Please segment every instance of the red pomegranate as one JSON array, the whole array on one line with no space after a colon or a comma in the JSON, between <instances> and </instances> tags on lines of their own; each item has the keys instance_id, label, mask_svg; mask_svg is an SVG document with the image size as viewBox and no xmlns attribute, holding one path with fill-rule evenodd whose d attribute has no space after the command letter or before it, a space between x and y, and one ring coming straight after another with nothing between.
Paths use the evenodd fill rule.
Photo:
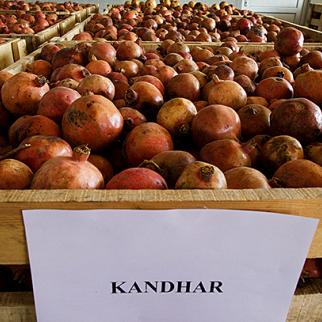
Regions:
<instances>
[{"instance_id":1,"label":"red pomegranate","mask_svg":"<svg viewBox=\"0 0 322 322\"><path fill-rule=\"evenodd\" d=\"M45 78L29 73L24 72L20 72L7 80L3 85L1 90L1 94L2 102L4 106L7 110L13 114L18 115L23 115L27 114L31 115L35 114L38 108L38 104L42 97L49 91L49 87L47 83Z\"/></svg>"},{"instance_id":2,"label":"red pomegranate","mask_svg":"<svg viewBox=\"0 0 322 322\"><path fill-rule=\"evenodd\" d=\"M222 189L227 188L227 185L225 177L222 171L217 167L211 164L204 162L199 161L195 161L186 166L182 173L178 179L175 186L176 189Z\"/></svg>"},{"instance_id":3,"label":"red pomegranate","mask_svg":"<svg viewBox=\"0 0 322 322\"><path fill-rule=\"evenodd\" d=\"M16 159L26 164L35 172L40 168L42 164L53 157L64 156L68 157L72 156L72 150L69 144L61 138L53 136L36 135L27 138L21 142L20 146L27 144L31 146L20 150L15 156Z\"/></svg>"},{"instance_id":4,"label":"red pomegranate","mask_svg":"<svg viewBox=\"0 0 322 322\"><path fill-rule=\"evenodd\" d=\"M105 189L167 189L167 185L163 177L158 174L152 170L145 168L130 168L125 170L124 170L113 177L107 184Z\"/></svg>"},{"instance_id":5,"label":"red pomegranate","mask_svg":"<svg viewBox=\"0 0 322 322\"><path fill-rule=\"evenodd\" d=\"M173 150L173 144L171 136L168 131L157 123L150 122L146 122L137 126L129 133L124 142L124 150L127 160L128 164L131 166L136 166L145 160L149 160L159 153L163 151Z\"/></svg>"},{"instance_id":6,"label":"red pomegranate","mask_svg":"<svg viewBox=\"0 0 322 322\"><path fill-rule=\"evenodd\" d=\"M40 101L38 109L37 114L43 115L55 121L56 122L60 122L63 115L66 109L77 99L82 96L76 91L72 89L65 87L55 87L45 94Z\"/></svg>"},{"instance_id":7,"label":"red pomegranate","mask_svg":"<svg viewBox=\"0 0 322 322\"><path fill-rule=\"evenodd\" d=\"M72 157L56 157L51 159L44 163L41 167L35 174L31 184L31 189L95 189L102 188L104 184L104 180L102 175L98 169L91 163L87 160L91 150L85 146L79 146L74 149Z\"/></svg>"},{"instance_id":8,"label":"red pomegranate","mask_svg":"<svg viewBox=\"0 0 322 322\"><path fill-rule=\"evenodd\" d=\"M62 122L63 136L71 145L88 144L93 150L98 150L106 147L114 141L121 133L123 126L123 119L120 113L112 102L104 97L99 95L87 95L76 100L66 111L63 116Z\"/></svg>"},{"instance_id":9,"label":"red pomegranate","mask_svg":"<svg viewBox=\"0 0 322 322\"><path fill-rule=\"evenodd\" d=\"M241 131L241 126L240 119L237 113L231 108L227 106L221 105L211 105L206 107L205 107L199 111L193 120L192 125L192 132L193 138L196 144L201 147L210 142L215 140L226 139L238 139L240 135Z\"/></svg>"}]
</instances>

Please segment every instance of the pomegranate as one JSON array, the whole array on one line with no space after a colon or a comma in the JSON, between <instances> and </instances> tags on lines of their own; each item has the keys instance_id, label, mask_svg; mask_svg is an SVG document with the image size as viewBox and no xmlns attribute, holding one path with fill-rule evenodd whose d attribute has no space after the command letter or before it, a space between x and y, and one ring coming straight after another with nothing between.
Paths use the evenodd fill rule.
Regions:
<instances>
[{"instance_id":1,"label":"pomegranate","mask_svg":"<svg viewBox=\"0 0 322 322\"><path fill-rule=\"evenodd\" d=\"M315 163L309 160L301 159L289 161L280 166L274 174L272 180L275 185L279 187L288 188L294 188L317 187L322 187L322 167Z\"/></svg>"},{"instance_id":2,"label":"pomegranate","mask_svg":"<svg viewBox=\"0 0 322 322\"><path fill-rule=\"evenodd\" d=\"M318 142L308 145L305 149L305 153L308 159L322 166L322 143Z\"/></svg>"},{"instance_id":3,"label":"pomegranate","mask_svg":"<svg viewBox=\"0 0 322 322\"><path fill-rule=\"evenodd\" d=\"M101 173L103 175L104 181L105 182L109 181L113 176L113 168L109 160L104 157L100 155L90 154L88 161L92 163Z\"/></svg>"},{"instance_id":4,"label":"pomegranate","mask_svg":"<svg viewBox=\"0 0 322 322\"><path fill-rule=\"evenodd\" d=\"M238 110L238 114L241 122L241 131L243 138L250 138L256 135L269 133L270 123L270 117L271 111L266 107L261 105L255 104L250 104L252 105L247 105Z\"/></svg>"},{"instance_id":5,"label":"pomegranate","mask_svg":"<svg viewBox=\"0 0 322 322\"><path fill-rule=\"evenodd\" d=\"M271 124L270 131L272 135L288 135L293 137L304 143L313 142L318 138L322 130L322 113L320 107L305 98L297 98L295 99L283 100L276 104L278 105L272 110L271 117Z\"/></svg>"},{"instance_id":6,"label":"pomegranate","mask_svg":"<svg viewBox=\"0 0 322 322\"><path fill-rule=\"evenodd\" d=\"M0 91L2 87L5 81L6 81L14 75L10 72L3 70L1 70L0 73Z\"/></svg>"},{"instance_id":7,"label":"pomegranate","mask_svg":"<svg viewBox=\"0 0 322 322\"><path fill-rule=\"evenodd\" d=\"M152 84L145 81L138 81L133 84L127 91L125 95L125 101L129 106L133 106L137 109L141 111L148 116L151 114L154 115L159 109L163 104L163 97L159 90Z\"/></svg>"},{"instance_id":8,"label":"pomegranate","mask_svg":"<svg viewBox=\"0 0 322 322\"><path fill-rule=\"evenodd\" d=\"M251 80L255 80L256 77L258 72L258 66L254 59L251 58L246 56L241 56L235 58L230 65L230 66L233 70L236 76L240 75L244 75L248 76Z\"/></svg>"},{"instance_id":9,"label":"pomegranate","mask_svg":"<svg viewBox=\"0 0 322 322\"><path fill-rule=\"evenodd\" d=\"M290 136L284 135L280 135L282 136L277 136L273 137L267 141L264 145L262 149L262 154L265 165L269 168L275 170L284 163L291 160L302 159L304 156L303 149L299 141L294 138Z\"/></svg>"},{"instance_id":10,"label":"pomegranate","mask_svg":"<svg viewBox=\"0 0 322 322\"><path fill-rule=\"evenodd\" d=\"M245 91L237 82L228 80L224 81L220 80L214 76L213 83L211 87L209 92L208 99L209 104L219 104L228 106L234 109L238 109L246 104L247 100L247 95Z\"/></svg>"},{"instance_id":11,"label":"pomegranate","mask_svg":"<svg viewBox=\"0 0 322 322\"><path fill-rule=\"evenodd\" d=\"M196 71L199 69L197 64L193 61L189 59L184 59L180 61L174 66L174 69L179 73L189 73L195 71Z\"/></svg>"},{"instance_id":12,"label":"pomegranate","mask_svg":"<svg viewBox=\"0 0 322 322\"><path fill-rule=\"evenodd\" d=\"M53 70L68 64L84 65L86 62L86 58L81 50L75 47L73 48L74 47L70 48L64 48L55 53L52 59L52 66Z\"/></svg>"},{"instance_id":13,"label":"pomegranate","mask_svg":"<svg viewBox=\"0 0 322 322\"><path fill-rule=\"evenodd\" d=\"M244 151L250 156L252 165L255 167L259 166L262 160L262 150L264 145L271 137L268 135L263 134L265 135L256 135L246 142L242 144L243 148Z\"/></svg>"},{"instance_id":14,"label":"pomegranate","mask_svg":"<svg viewBox=\"0 0 322 322\"><path fill-rule=\"evenodd\" d=\"M119 109L124 121L124 129L127 133L128 132L134 128L134 127L147 121L145 116L142 113L135 109L128 107L123 107Z\"/></svg>"},{"instance_id":15,"label":"pomegranate","mask_svg":"<svg viewBox=\"0 0 322 322\"><path fill-rule=\"evenodd\" d=\"M113 142L121 133L123 126L123 119L120 113L111 101L100 95L87 95L76 100L72 104L65 112L63 116L62 122L63 136L69 143L74 145L83 144L87 144L94 150L103 149Z\"/></svg>"},{"instance_id":16,"label":"pomegranate","mask_svg":"<svg viewBox=\"0 0 322 322\"><path fill-rule=\"evenodd\" d=\"M227 187L226 179L223 173L220 169L213 165L208 163L199 161L195 161L186 166L182 173L178 179L175 186L176 189L223 189Z\"/></svg>"},{"instance_id":17,"label":"pomegranate","mask_svg":"<svg viewBox=\"0 0 322 322\"><path fill-rule=\"evenodd\" d=\"M36 135L41 135L60 136L61 132L59 126L52 120L42 115L38 115L32 116L26 115L20 117L13 123L9 129L8 134L9 140L11 144L15 146L19 144L23 140L28 137Z\"/></svg>"},{"instance_id":18,"label":"pomegranate","mask_svg":"<svg viewBox=\"0 0 322 322\"><path fill-rule=\"evenodd\" d=\"M16 115L35 114L37 110L39 102L44 94L49 91L49 87L47 83L46 84L46 79L30 73L24 72L20 72L7 80L3 85L1 90L1 94L2 102L5 108L11 113Z\"/></svg>"},{"instance_id":19,"label":"pomegranate","mask_svg":"<svg viewBox=\"0 0 322 322\"><path fill-rule=\"evenodd\" d=\"M29 72L39 76L43 76L47 78L49 78L51 74L52 70L52 66L51 65L48 61L39 59L40 60L35 60L35 61L31 63L26 66L26 70Z\"/></svg>"},{"instance_id":20,"label":"pomegranate","mask_svg":"<svg viewBox=\"0 0 322 322\"><path fill-rule=\"evenodd\" d=\"M150 83L156 87L160 92L163 96L165 92L165 89L163 84L157 77L150 75L142 75L144 76L139 76L132 79L132 80L134 83L140 81L144 81Z\"/></svg>"},{"instance_id":21,"label":"pomegranate","mask_svg":"<svg viewBox=\"0 0 322 322\"><path fill-rule=\"evenodd\" d=\"M78 34L73 36L72 40L83 41L89 41L93 40L93 38L90 33L86 32L81 32Z\"/></svg>"},{"instance_id":22,"label":"pomegranate","mask_svg":"<svg viewBox=\"0 0 322 322\"><path fill-rule=\"evenodd\" d=\"M130 86L129 85L127 81L119 81L115 80L117 81L112 81L114 85L115 89L115 92L114 101L122 99L124 102L125 105L125 99L124 101L125 95ZM123 106L125 106L124 104Z\"/></svg>"},{"instance_id":23,"label":"pomegranate","mask_svg":"<svg viewBox=\"0 0 322 322\"><path fill-rule=\"evenodd\" d=\"M51 81L58 81L69 78L73 79L79 82L85 78L85 77L90 75L89 71L84 67L80 65L76 64L67 64L62 67L54 71L57 73L53 73L51 77Z\"/></svg>"},{"instance_id":24,"label":"pomegranate","mask_svg":"<svg viewBox=\"0 0 322 322\"><path fill-rule=\"evenodd\" d=\"M54 121L59 123L65 111L76 99L80 98L80 94L76 91L72 89L64 87L55 87L45 94L40 101L38 109L37 114L46 116Z\"/></svg>"},{"instance_id":25,"label":"pomegranate","mask_svg":"<svg viewBox=\"0 0 322 322\"><path fill-rule=\"evenodd\" d=\"M53 44L49 43L51 44L46 44L46 45L42 47L40 54L40 58L45 60L49 62L52 62L54 56L57 52L61 50L61 49L58 44Z\"/></svg>"},{"instance_id":26,"label":"pomegranate","mask_svg":"<svg viewBox=\"0 0 322 322\"><path fill-rule=\"evenodd\" d=\"M103 60L93 60L86 65L86 69L92 74L95 74L107 77L112 71L112 69L108 62L107 62Z\"/></svg>"},{"instance_id":27,"label":"pomegranate","mask_svg":"<svg viewBox=\"0 0 322 322\"><path fill-rule=\"evenodd\" d=\"M320 70L313 70L303 73L299 74L296 78L294 87L295 89L295 96L298 97L303 97L308 99L312 101L317 104L322 104L322 92L319 85L322 80L322 71Z\"/></svg>"},{"instance_id":28,"label":"pomegranate","mask_svg":"<svg viewBox=\"0 0 322 322\"><path fill-rule=\"evenodd\" d=\"M221 80L234 80L234 72L232 68L224 64L219 64L221 65L213 65L206 68L205 69L204 71L210 79L211 78L215 75Z\"/></svg>"},{"instance_id":29,"label":"pomegranate","mask_svg":"<svg viewBox=\"0 0 322 322\"><path fill-rule=\"evenodd\" d=\"M271 101L275 99L292 98L293 96L293 88L289 82L283 78L277 77L270 77L260 81L256 88L256 92L255 90L256 95L260 96L265 98L266 100Z\"/></svg>"},{"instance_id":30,"label":"pomegranate","mask_svg":"<svg viewBox=\"0 0 322 322\"><path fill-rule=\"evenodd\" d=\"M223 171L226 171L232 168L243 166L251 166L251 159L249 155L244 151L242 145L234 140L230 139L223 139L219 140L213 141L203 146L200 152L201 159L206 162L210 163L216 166Z\"/></svg>"},{"instance_id":31,"label":"pomegranate","mask_svg":"<svg viewBox=\"0 0 322 322\"><path fill-rule=\"evenodd\" d=\"M307 64L308 64L314 69L321 69L322 67L322 55L321 51L317 50L313 50L311 51L302 57L301 57L300 61L300 65Z\"/></svg>"},{"instance_id":32,"label":"pomegranate","mask_svg":"<svg viewBox=\"0 0 322 322\"><path fill-rule=\"evenodd\" d=\"M264 98L257 96L248 96L247 99L247 103L246 105L255 104L264 105L262 106L268 107L269 105L268 101Z\"/></svg>"},{"instance_id":33,"label":"pomegranate","mask_svg":"<svg viewBox=\"0 0 322 322\"><path fill-rule=\"evenodd\" d=\"M129 168L124 170L113 177L106 185L106 189L163 189L167 189L167 184L165 180L159 174L152 170L145 168Z\"/></svg>"},{"instance_id":34,"label":"pomegranate","mask_svg":"<svg viewBox=\"0 0 322 322\"><path fill-rule=\"evenodd\" d=\"M240 119L237 113L231 108L227 106L221 105L211 105L206 107L199 111L193 120L192 125L192 130L193 138L196 144L201 147L210 142L214 140L218 140L227 138L230 139L235 139L237 140L240 135L241 129Z\"/></svg>"},{"instance_id":35,"label":"pomegranate","mask_svg":"<svg viewBox=\"0 0 322 322\"><path fill-rule=\"evenodd\" d=\"M55 157L45 162L35 174L31 184L31 189L95 189L102 188L104 184L104 180L102 175L98 169L91 163L87 161L91 150L85 146L80 146L75 148L71 157Z\"/></svg>"},{"instance_id":36,"label":"pomegranate","mask_svg":"<svg viewBox=\"0 0 322 322\"><path fill-rule=\"evenodd\" d=\"M163 104L159 111L157 115L157 123L167 129L172 135L177 136L187 135L190 131L191 123L193 119L197 112L195 105L190 101L184 98L174 98Z\"/></svg>"},{"instance_id":37,"label":"pomegranate","mask_svg":"<svg viewBox=\"0 0 322 322\"><path fill-rule=\"evenodd\" d=\"M309 71L312 71L313 70L309 64L304 64L302 65L296 69L293 73L293 77L296 78L297 78L297 76L303 73L305 73Z\"/></svg>"},{"instance_id":38,"label":"pomegranate","mask_svg":"<svg viewBox=\"0 0 322 322\"><path fill-rule=\"evenodd\" d=\"M161 152L156 155L150 160L146 160L139 166L142 167L148 168L159 173L165 179L168 184L169 188L174 188L176 182L179 177L187 165L197 160L192 154L189 153L189 152L177 150L172 151L165 151Z\"/></svg>"},{"instance_id":39,"label":"pomegranate","mask_svg":"<svg viewBox=\"0 0 322 322\"><path fill-rule=\"evenodd\" d=\"M120 72L126 76L128 78L137 76L139 72L139 68L137 64L135 62L131 61L123 60L125 61L116 61L114 65L114 69L116 72Z\"/></svg>"},{"instance_id":40,"label":"pomegranate","mask_svg":"<svg viewBox=\"0 0 322 322\"><path fill-rule=\"evenodd\" d=\"M282 56L291 56L301 52L302 48L303 48L304 38L303 33L299 30L295 28L291 27L285 27L278 33L275 44L274 45L274 49L279 52Z\"/></svg>"},{"instance_id":41,"label":"pomegranate","mask_svg":"<svg viewBox=\"0 0 322 322\"><path fill-rule=\"evenodd\" d=\"M33 172L36 172L41 166L45 162L50 159L54 157L61 156L72 156L72 150L69 144L61 138L53 136L36 135L34 136L28 137L19 145L22 146L27 144L31 146L24 149L19 150L16 154L14 158L28 165Z\"/></svg>"},{"instance_id":42,"label":"pomegranate","mask_svg":"<svg viewBox=\"0 0 322 322\"><path fill-rule=\"evenodd\" d=\"M171 53L167 55L164 58L164 62L167 66L168 65L172 67L175 66L178 62L184 59L180 54L175 53Z\"/></svg>"},{"instance_id":43,"label":"pomegranate","mask_svg":"<svg viewBox=\"0 0 322 322\"><path fill-rule=\"evenodd\" d=\"M0 185L0 189L26 189L30 186L33 175L33 173L29 167L25 164L17 160L11 159L0 160L0 178L1 176Z\"/></svg>"},{"instance_id":44,"label":"pomegranate","mask_svg":"<svg viewBox=\"0 0 322 322\"><path fill-rule=\"evenodd\" d=\"M168 95L170 98L174 98L178 97L185 98L193 102L197 100L198 100L200 92L200 84L197 78L196 77L189 73L182 73L178 75L169 80L166 86L166 91Z\"/></svg>"},{"instance_id":45,"label":"pomegranate","mask_svg":"<svg viewBox=\"0 0 322 322\"><path fill-rule=\"evenodd\" d=\"M239 75L235 77L234 78L233 80L239 84L245 91L248 94L246 95L251 95L255 92L256 88L256 86L254 83L248 76L244 75Z\"/></svg>"},{"instance_id":46,"label":"pomegranate","mask_svg":"<svg viewBox=\"0 0 322 322\"><path fill-rule=\"evenodd\" d=\"M224 173L227 183L227 188L230 189L269 189L270 187L267 179L264 174L257 170L252 168L246 167L240 166L242 167L237 167L229 170Z\"/></svg>"},{"instance_id":47,"label":"pomegranate","mask_svg":"<svg viewBox=\"0 0 322 322\"><path fill-rule=\"evenodd\" d=\"M124 150L127 160L128 164L131 166L136 166L145 160L149 160L159 153L163 151L173 150L173 144L171 136L168 131L157 123L150 122L146 122L141 124L137 126L129 133L124 142Z\"/></svg>"},{"instance_id":48,"label":"pomegranate","mask_svg":"<svg viewBox=\"0 0 322 322\"><path fill-rule=\"evenodd\" d=\"M262 75L265 70L271 67L279 66L283 66L283 65L279 57L268 57L261 61L261 62L259 66L259 74Z\"/></svg>"},{"instance_id":49,"label":"pomegranate","mask_svg":"<svg viewBox=\"0 0 322 322\"><path fill-rule=\"evenodd\" d=\"M293 83L294 81L293 75L291 71L285 67L283 66L276 66L268 68L263 72L262 76L262 80L263 79L271 77L277 77L286 79L288 82Z\"/></svg>"},{"instance_id":50,"label":"pomegranate","mask_svg":"<svg viewBox=\"0 0 322 322\"><path fill-rule=\"evenodd\" d=\"M113 46L109 43L103 42L96 42L94 43L93 43L89 50L89 53L88 53L90 61L103 60L107 62L111 65L113 65L116 59L116 51Z\"/></svg>"},{"instance_id":51,"label":"pomegranate","mask_svg":"<svg viewBox=\"0 0 322 322\"><path fill-rule=\"evenodd\" d=\"M208 80L207 75L199 71L195 71L190 73L197 78L199 82L201 88L207 84Z\"/></svg>"},{"instance_id":52,"label":"pomegranate","mask_svg":"<svg viewBox=\"0 0 322 322\"><path fill-rule=\"evenodd\" d=\"M121 42L120 42L117 48L116 55L118 60L129 60L137 58L138 59L142 59L143 57L143 51L141 47L133 41L123 41Z\"/></svg>"},{"instance_id":53,"label":"pomegranate","mask_svg":"<svg viewBox=\"0 0 322 322\"><path fill-rule=\"evenodd\" d=\"M103 76L99 75L90 75L86 77L81 81L80 81L79 85L77 89L80 94L83 95L94 94L101 95L109 99L109 100L113 100L115 93L115 89L114 85L111 80Z\"/></svg>"}]
</instances>

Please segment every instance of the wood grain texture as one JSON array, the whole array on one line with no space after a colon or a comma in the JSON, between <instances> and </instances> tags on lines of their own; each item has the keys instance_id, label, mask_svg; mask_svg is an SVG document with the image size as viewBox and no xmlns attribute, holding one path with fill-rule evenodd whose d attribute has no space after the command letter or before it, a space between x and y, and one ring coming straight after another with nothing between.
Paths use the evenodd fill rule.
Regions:
<instances>
[{"instance_id":1,"label":"wood grain texture","mask_svg":"<svg viewBox=\"0 0 322 322\"><path fill-rule=\"evenodd\" d=\"M146 209L206 208L213 209L233 209L265 211L319 218L320 223L311 247L308 257L313 258L322 257L322 189L318 188L306 189L234 190L140 190L32 190L22 190L0 191L0 264L23 264L28 263L28 259L21 210L26 209Z\"/></svg>"},{"instance_id":2,"label":"wood grain texture","mask_svg":"<svg viewBox=\"0 0 322 322\"><path fill-rule=\"evenodd\" d=\"M303 287L297 289L293 297L286 322L322 322L322 279L312 281ZM29 292L20 293L16 292L12 293L0 293L0 321L7 322L36 322L33 294Z\"/></svg>"}]
</instances>

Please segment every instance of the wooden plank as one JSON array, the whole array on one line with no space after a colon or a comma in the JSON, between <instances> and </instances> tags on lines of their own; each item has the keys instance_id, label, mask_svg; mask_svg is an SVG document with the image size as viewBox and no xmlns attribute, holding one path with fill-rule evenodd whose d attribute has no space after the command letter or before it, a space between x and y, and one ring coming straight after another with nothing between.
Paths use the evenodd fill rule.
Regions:
<instances>
[{"instance_id":1,"label":"wooden plank","mask_svg":"<svg viewBox=\"0 0 322 322\"><path fill-rule=\"evenodd\" d=\"M92 13L90 16L83 21L79 23L78 23L70 30L66 33L61 36L57 41L61 42L62 41L68 41L72 40L75 35L79 34L79 33L84 31L85 24L86 25L91 19Z\"/></svg>"},{"instance_id":2,"label":"wooden plank","mask_svg":"<svg viewBox=\"0 0 322 322\"><path fill-rule=\"evenodd\" d=\"M14 59L14 61L17 61L28 54L26 43L27 42L23 39L14 39L12 42L12 48Z\"/></svg>"},{"instance_id":3,"label":"wooden plank","mask_svg":"<svg viewBox=\"0 0 322 322\"><path fill-rule=\"evenodd\" d=\"M312 11L315 12L322 13L322 4L314 4L313 7Z\"/></svg>"},{"instance_id":4,"label":"wooden plank","mask_svg":"<svg viewBox=\"0 0 322 322\"><path fill-rule=\"evenodd\" d=\"M252 190L167 190L163 191L159 190L117 190L113 191L108 190L24 190L0 191L0 246L0 264L27 264L28 260L21 210L26 209L149 209L204 208L215 209L230 209L253 210L283 213L316 218L320 219L320 223L311 247L308 257L313 258L322 257L322 188L307 188L305 189L274 189L266 190L262 189Z\"/></svg>"},{"instance_id":5,"label":"wooden plank","mask_svg":"<svg viewBox=\"0 0 322 322\"><path fill-rule=\"evenodd\" d=\"M76 15L73 15L72 13L72 15L66 18L59 23L60 29L60 35L62 35L69 31L70 30L75 26L76 20Z\"/></svg>"},{"instance_id":6,"label":"wooden plank","mask_svg":"<svg viewBox=\"0 0 322 322\"><path fill-rule=\"evenodd\" d=\"M32 292L25 292L3 293L0 292L0 321L7 322L36 322L36 317L33 296Z\"/></svg>"},{"instance_id":7,"label":"wooden plank","mask_svg":"<svg viewBox=\"0 0 322 322\"><path fill-rule=\"evenodd\" d=\"M12 49L12 40L8 39L6 39L8 40L4 43L0 45L0 70L5 68L10 65L14 63L14 57Z\"/></svg>"},{"instance_id":8,"label":"wooden plank","mask_svg":"<svg viewBox=\"0 0 322 322\"><path fill-rule=\"evenodd\" d=\"M316 280L312 280L303 287L297 289L291 303L288 314L287 321L285 322L321 322L322 310L322 282L321 278ZM0 321L11 322L36 322L36 318L33 294L30 292L14 292L8 293L6 292L0 293Z\"/></svg>"}]
</instances>

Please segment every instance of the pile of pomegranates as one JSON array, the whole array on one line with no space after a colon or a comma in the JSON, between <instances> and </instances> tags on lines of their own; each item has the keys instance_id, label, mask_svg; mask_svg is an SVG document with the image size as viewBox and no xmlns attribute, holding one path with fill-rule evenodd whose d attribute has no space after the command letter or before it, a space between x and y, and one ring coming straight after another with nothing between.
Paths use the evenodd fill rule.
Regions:
<instances>
[{"instance_id":1,"label":"pile of pomegranates","mask_svg":"<svg viewBox=\"0 0 322 322\"><path fill-rule=\"evenodd\" d=\"M51 12L49 11L55 12L53 11L65 12L67 13L81 10L87 6L87 5L80 4L75 2L66 2L62 3L50 2L42 2L38 1L34 2L28 2L21 0L17 1L13 1L1 0L0 3L0 10L12 10L35 11L46 11Z\"/></svg>"},{"instance_id":2,"label":"pile of pomegranates","mask_svg":"<svg viewBox=\"0 0 322 322\"><path fill-rule=\"evenodd\" d=\"M8 34L12 33L19 34L33 34L41 31L53 25L59 21L59 16L55 13L50 13L46 14L40 11L33 13L32 14L24 11L18 11L13 14L0 14L0 34Z\"/></svg>"},{"instance_id":3,"label":"pile of pomegranates","mask_svg":"<svg viewBox=\"0 0 322 322\"><path fill-rule=\"evenodd\" d=\"M303 35L294 28L284 28L277 36L274 48L249 54L242 51L234 39L219 46L192 46L168 39L162 42L158 48L146 50L136 42L128 40L112 44L105 41L81 42L72 47L52 43L44 46L36 60L27 66L28 71L13 75L4 71L0 72L1 101L0 110L0 170L3 177L1 189L103 188L112 189L234 189L322 187L322 114L321 110L322 100L318 79L321 75L322 53L316 50L310 51L303 47Z\"/></svg>"},{"instance_id":4,"label":"pile of pomegranates","mask_svg":"<svg viewBox=\"0 0 322 322\"><path fill-rule=\"evenodd\" d=\"M224 2L210 6L199 2L196 3L192 1L182 5L177 0L164 0L157 4L155 0L148 0L144 3L137 0L128 1L123 4L113 6L106 15L99 14L95 14L85 27L84 32L74 36L74 40L89 40L101 38L112 41L121 40L125 40L160 41L168 39L176 41L182 41L215 42L222 41L230 43L231 41L246 42L275 42L278 33L284 28L282 21L274 19L268 18L247 10L237 10L234 6ZM311 40L307 37L306 41Z\"/></svg>"}]
</instances>

